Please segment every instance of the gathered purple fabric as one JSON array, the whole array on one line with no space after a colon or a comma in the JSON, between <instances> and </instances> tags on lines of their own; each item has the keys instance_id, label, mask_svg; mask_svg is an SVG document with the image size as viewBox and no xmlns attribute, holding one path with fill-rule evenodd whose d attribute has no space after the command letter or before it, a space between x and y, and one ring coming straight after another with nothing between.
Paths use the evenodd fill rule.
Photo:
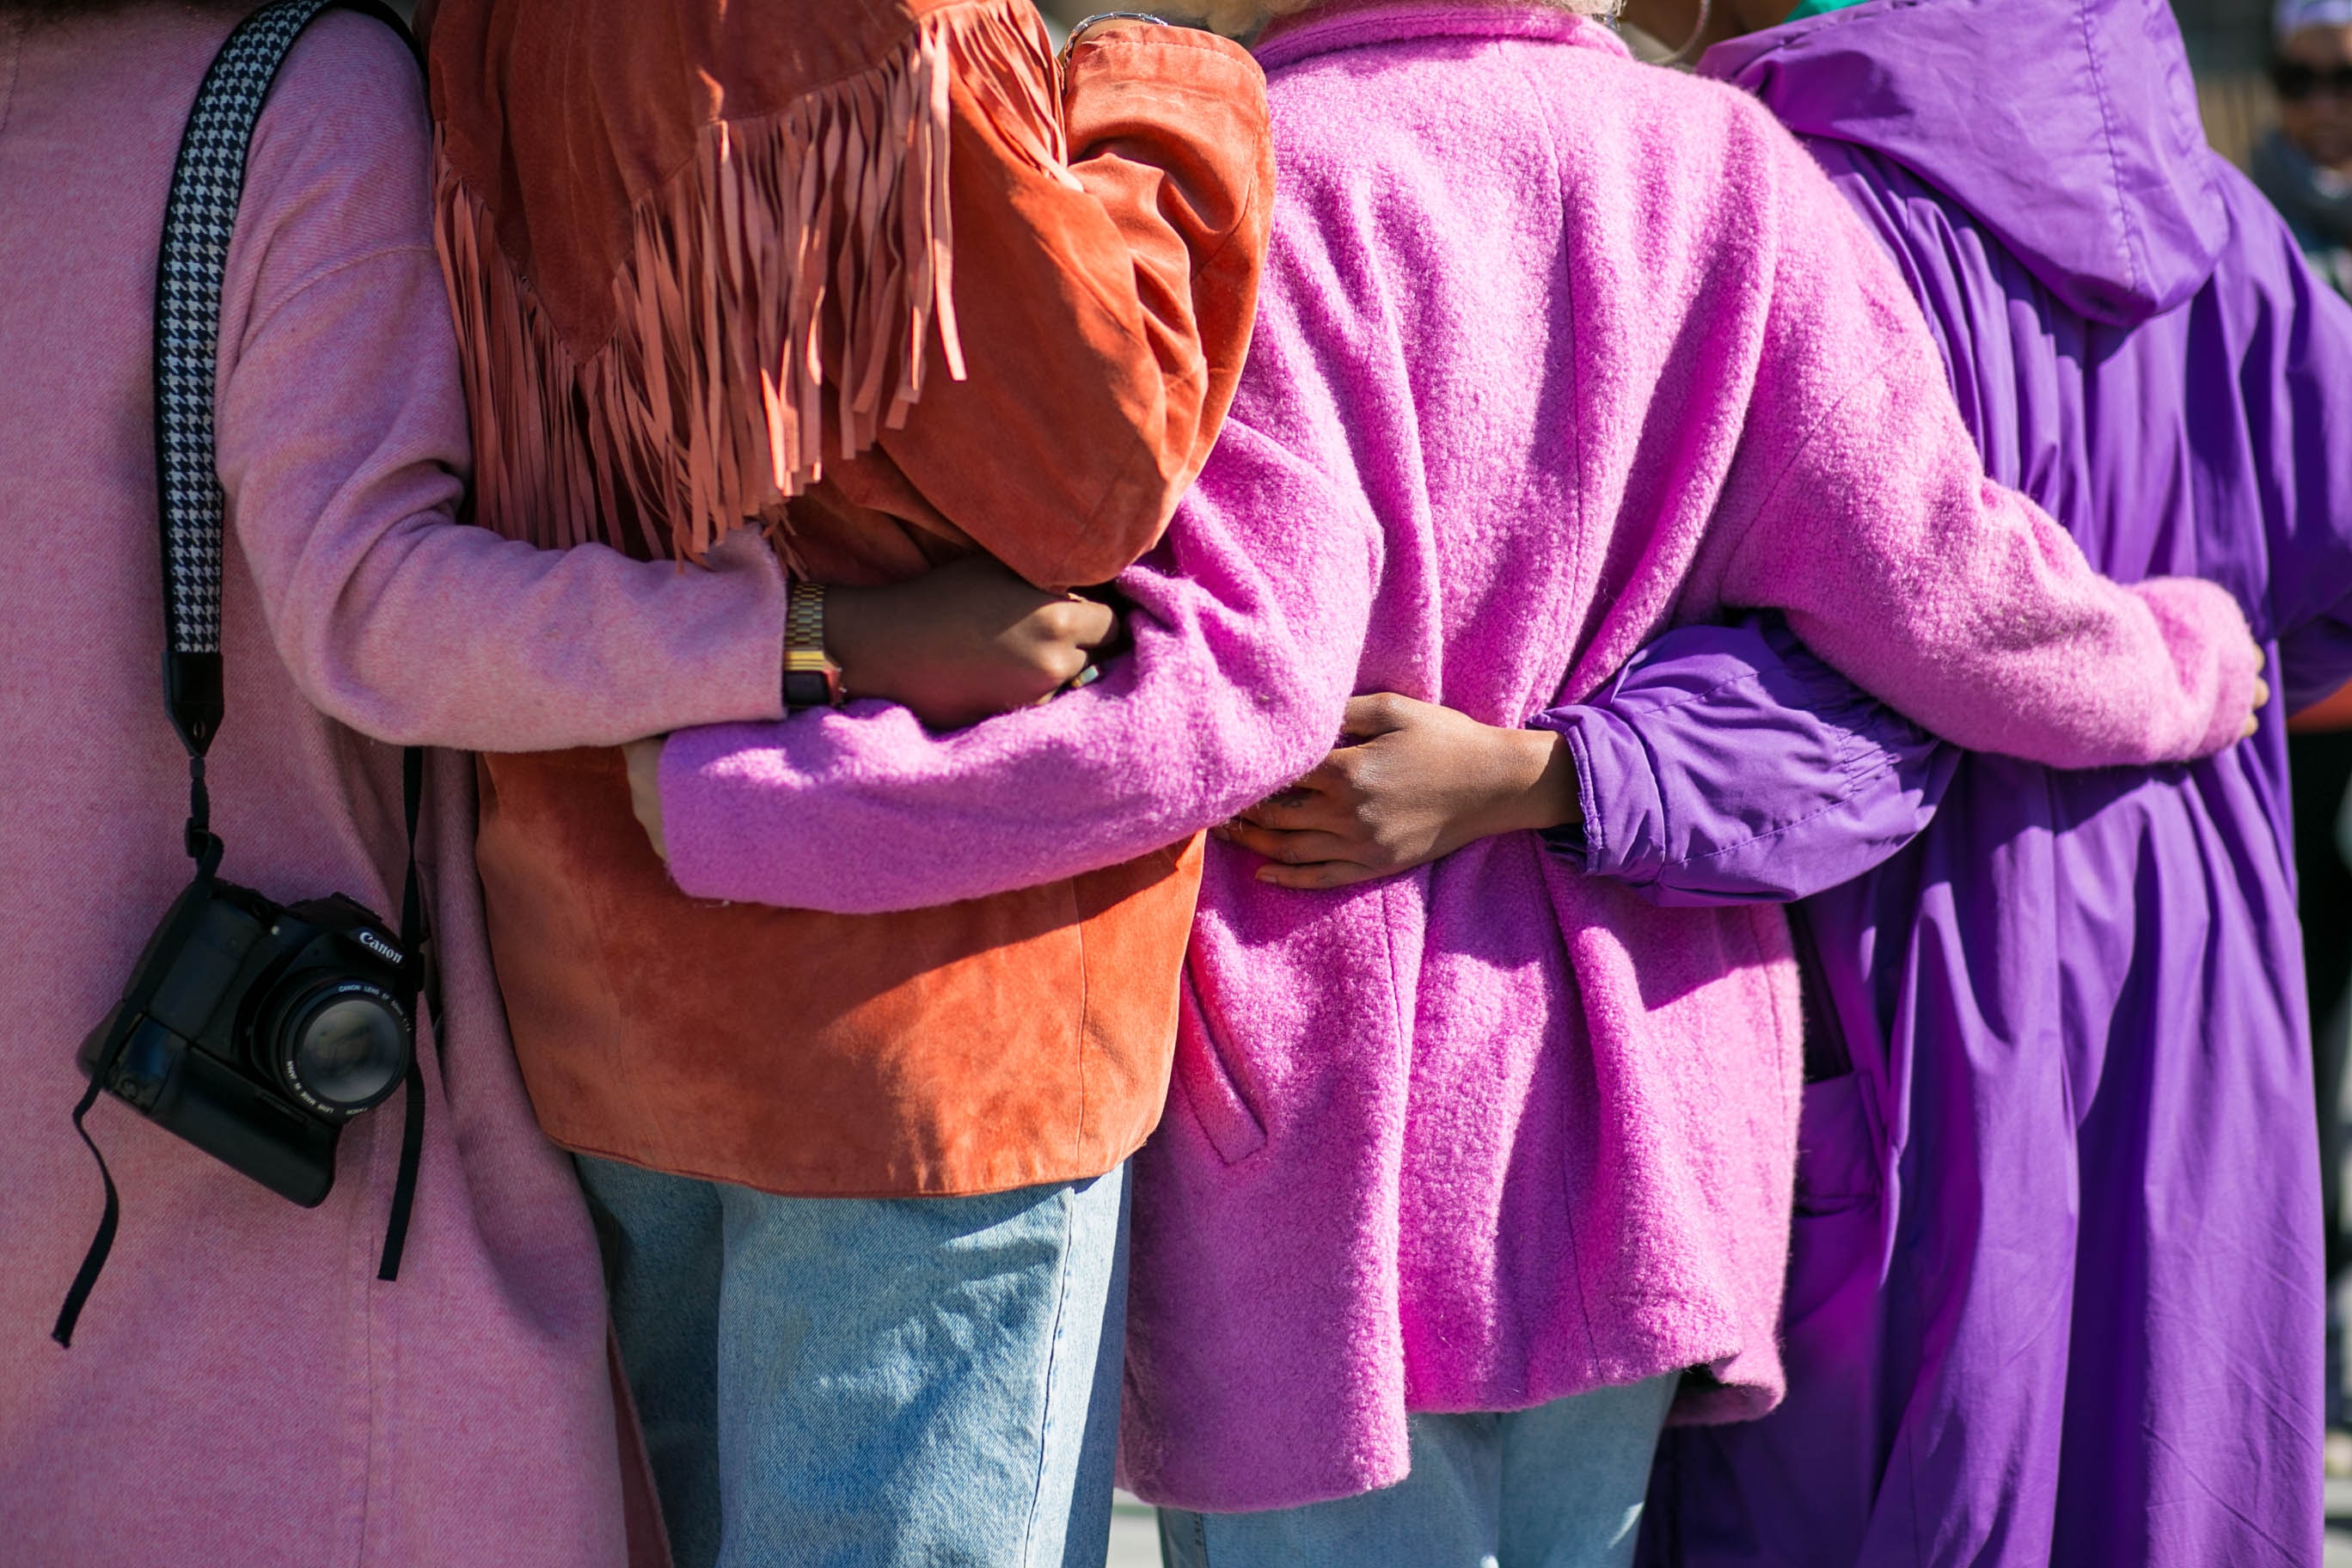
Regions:
<instances>
[{"instance_id":1,"label":"gathered purple fabric","mask_svg":"<svg viewBox=\"0 0 2352 1568\"><path fill-rule=\"evenodd\" d=\"M1162 548L1128 576L1136 655L1087 689L948 737L881 708L675 735L661 776L673 874L688 893L854 910L940 902L1120 860L1215 822L1307 769L1334 740L1349 693L1391 689L1513 726L1598 687L1657 632L1741 606L1773 607L1863 686L1952 737L2059 762L2148 760L2212 750L2242 723L2255 666L2236 605L2210 584L2107 584L2039 510L1987 483L1903 281L1800 148L1741 94L1634 64L1603 26L1549 9L1475 5L1345 12L1303 22L1265 44L1282 183L1261 316L1232 420ZM1685 1417L1750 1416L1773 1402L1800 1078L1794 965L1776 907L1659 910L1612 881L1579 876L1525 833L1488 840L1408 875L1329 894L1259 884L1249 856L1212 845L1188 970L1170 1116L1139 1158L1122 1470L1147 1499L1215 1510L1283 1506L1380 1488L1406 1473L1408 1410L1504 1410L1696 1365Z\"/></svg>"},{"instance_id":2,"label":"gathered purple fabric","mask_svg":"<svg viewBox=\"0 0 2352 1568\"><path fill-rule=\"evenodd\" d=\"M1685 626L1658 638L1587 701L1544 711L1532 724L1561 734L1575 762L1582 820L1542 835L1580 872L1620 880L1664 907L1791 900L1868 871L1910 841L1929 822L1961 755L1819 660L1775 615L1753 615L1736 625Z\"/></svg>"},{"instance_id":3,"label":"gathered purple fabric","mask_svg":"<svg viewBox=\"0 0 2352 1568\"><path fill-rule=\"evenodd\" d=\"M2292 880L2283 719L2352 673L2352 312L2314 280L2263 198L2201 144L2186 62L2168 11L2151 0L1882 0L1719 47L1701 68L1747 87L1799 132L1912 281L1990 470L2042 501L2109 574L2196 574L2232 586L2265 644L2281 693L2255 738L2204 762L2147 772L2057 773L2005 758L1915 752L1909 726L1797 647L1763 648L1754 628L1705 634L1738 646L1655 644L1619 691L1543 720L1576 737L1600 844L1566 847L1592 872L1630 878L1664 902L1816 894L1801 908L1817 1061L1852 1066L1807 1087L1785 1335L1789 1400L1760 1424L1670 1434L1661 1455L1643 1555L1653 1564L1819 1563L1823 1565L2310 1564L2320 1558L2322 1247L2305 1003ZM1769 679L1723 681L1726 657L1780 670ZM1833 781L1829 754L1862 759Z\"/></svg>"}]
</instances>

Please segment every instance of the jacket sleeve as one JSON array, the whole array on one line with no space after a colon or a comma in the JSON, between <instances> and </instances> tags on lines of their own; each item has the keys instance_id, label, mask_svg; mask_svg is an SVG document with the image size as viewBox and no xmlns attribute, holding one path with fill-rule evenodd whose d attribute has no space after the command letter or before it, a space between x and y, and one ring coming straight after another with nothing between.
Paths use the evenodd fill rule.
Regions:
<instances>
[{"instance_id":1,"label":"jacket sleeve","mask_svg":"<svg viewBox=\"0 0 2352 1568\"><path fill-rule=\"evenodd\" d=\"M1575 761L1584 821L1545 833L1545 843L1582 872L1622 880L1662 906L1692 906L1800 900L1876 867L1927 826L1960 755L1854 686L1805 649L1778 616L1751 616L1737 626L1681 627L1655 640L1588 702L1548 710L1531 723L1561 734Z\"/></svg>"},{"instance_id":2,"label":"jacket sleeve","mask_svg":"<svg viewBox=\"0 0 2352 1568\"><path fill-rule=\"evenodd\" d=\"M613 743L696 721L751 719L779 713L784 591L779 568L756 537L713 554L711 571L635 561L599 546L546 552L452 521L469 455L448 302L430 236L429 132L414 64L391 32L362 17L328 16L296 47L258 131L229 266L216 395L218 468L235 531L277 650L307 698L325 713L384 742L511 751Z\"/></svg>"},{"instance_id":3,"label":"jacket sleeve","mask_svg":"<svg viewBox=\"0 0 2352 1568\"><path fill-rule=\"evenodd\" d=\"M1070 56L1064 95L1068 164L1042 167L1002 132L979 83L959 75L951 95L950 197L956 237L954 296L965 377L931 376L903 429L883 432L879 455L898 470L863 487L853 468L842 476L852 499L883 504L900 476L927 507L1027 579L1052 587L1107 582L1156 543L1213 445L1248 347L1271 216L1274 176L1263 73L1242 48L1206 33L1170 26L1116 32L1085 42Z\"/></svg>"},{"instance_id":4,"label":"jacket sleeve","mask_svg":"<svg viewBox=\"0 0 2352 1568\"><path fill-rule=\"evenodd\" d=\"M1797 635L1832 666L1933 732L1965 746L2061 767L2153 763L2206 755L2234 741L2248 716L2261 658L2238 604L2224 589L2195 580L2153 579L2127 589L2095 574L2066 531L2028 500L1990 481L1958 414L1924 318L1880 247L1801 148L1780 132L1770 227L1777 253L1750 414L1696 574L1703 599L1730 607L1782 609Z\"/></svg>"},{"instance_id":5,"label":"jacket sleeve","mask_svg":"<svg viewBox=\"0 0 2352 1568\"><path fill-rule=\"evenodd\" d=\"M1133 649L1094 685L957 733L929 734L904 708L867 702L768 725L730 725L672 735L664 749L660 782L671 876L688 894L853 913L913 909L1054 881L1164 847L1223 819L1311 768L1339 734L1368 623L1381 550L1369 510L1238 417L1159 549L1118 581L1129 600Z\"/></svg>"}]
</instances>

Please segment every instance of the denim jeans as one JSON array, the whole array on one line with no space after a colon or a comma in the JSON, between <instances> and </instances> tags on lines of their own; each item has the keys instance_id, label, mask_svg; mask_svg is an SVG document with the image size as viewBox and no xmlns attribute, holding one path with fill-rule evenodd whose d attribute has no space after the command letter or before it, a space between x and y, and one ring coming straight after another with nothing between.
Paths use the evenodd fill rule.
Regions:
<instances>
[{"instance_id":1,"label":"denim jeans","mask_svg":"<svg viewBox=\"0 0 2352 1568\"><path fill-rule=\"evenodd\" d=\"M1409 1418L1412 1470L1405 1480L1378 1491L1327 1502L1255 1513L1199 1513L1163 1508L1159 1514L1162 1560L1167 1568L1622 1568L1632 1562L1653 1455L1678 1378L1670 1374L1632 1384L1605 1388L1522 1411L1498 1414L1412 1414Z\"/></svg>"},{"instance_id":2,"label":"denim jeans","mask_svg":"<svg viewBox=\"0 0 2352 1568\"><path fill-rule=\"evenodd\" d=\"M678 1568L1101 1568L1108 1549L1126 1288L1126 1170L1085 1183L966 1198L874 1200L790 1198L583 1157L578 1163L606 1250L613 1313Z\"/></svg>"}]
</instances>

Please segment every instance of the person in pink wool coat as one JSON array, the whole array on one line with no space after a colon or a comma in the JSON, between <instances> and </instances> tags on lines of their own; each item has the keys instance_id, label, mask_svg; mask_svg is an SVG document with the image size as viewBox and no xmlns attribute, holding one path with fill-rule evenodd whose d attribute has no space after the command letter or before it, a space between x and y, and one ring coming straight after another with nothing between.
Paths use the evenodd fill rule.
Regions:
<instances>
[{"instance_id":1,"label":"person in pink wool coat","mask_svg":"<svg viewBox=\"0 0 2352 1568\"><path fill-rule=\"evenodd\" d=\"M2257 651L2231 597L2203 582L2108 583L2037 507L1987 480L1912 296L1807 154L1754 102L1729 89L1639 66L1597 20L1538 4L1332 5L1262 35L1282 183L1259 325L1230 424L1163 547L1125 577L1135 654L1085 692L948 736L884 707L674 734L639 810L660 820L673 876L689 894L852 911L916 907L1065 877L1211 826L1314 766L1342 726L1350 693L1396 691L1509 727L1598 686L1662 629L1776 607L1808 645L1871 692L1958 743L2068 767L2190 758L2231 744L2263 696ZM1121 1467L1128 1486L1162 1506L1162 1547L1177 1564L1623 1563L1661 1422L1753 1417L1782 1393L1775 1329L1787 1245L1801 1061L1795 967L1777 908L1661 909L1545 854L1532 832L1503 832L1403 875L1330 892L1278 888L1231 844L1210 846L1167 1119L1139 1158ZM1525 765L1568 797L1572 770L1552 737L1533 735Z\"/></svg>"}]
</instances>

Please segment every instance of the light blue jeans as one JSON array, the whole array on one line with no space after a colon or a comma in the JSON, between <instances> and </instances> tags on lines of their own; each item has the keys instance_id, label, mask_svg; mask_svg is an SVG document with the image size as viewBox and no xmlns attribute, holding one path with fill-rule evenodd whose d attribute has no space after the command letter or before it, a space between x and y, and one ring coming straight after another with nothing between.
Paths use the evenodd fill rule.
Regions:
<instances>
[{"instance_id":1,"label":"light blue jeans","mask_svg":"<svg viewBox=\"0 0 2352 1568\"><path fill-rule=\"evenodd\" d=\"M1406 1480L1381 1490L1332 1501L1255 1513L1199 1513L1162 1508L1158 1517L1165 1568L1622 1568L1633 1559L1654 1450L1678 1378L1670 1374L1633 1384L1605 1388L1516 1413L1410 1415L1411 1469Z\"/></svg>"},{"instance_id":2,"label":"light blue jeans","mask_svg":"<svg viewBox=\"0 0 2352 1568\"><path fill-rule=\"evenodd\" d=\"M679 1568L1102 1568L1108 1549L1126 1290L1126 1169L1087 1183L967 1198L880 1200L787 1198L586 1157L578 1162L605 1249L614 1319Z\"/></svg>"}]
</instances>

